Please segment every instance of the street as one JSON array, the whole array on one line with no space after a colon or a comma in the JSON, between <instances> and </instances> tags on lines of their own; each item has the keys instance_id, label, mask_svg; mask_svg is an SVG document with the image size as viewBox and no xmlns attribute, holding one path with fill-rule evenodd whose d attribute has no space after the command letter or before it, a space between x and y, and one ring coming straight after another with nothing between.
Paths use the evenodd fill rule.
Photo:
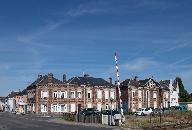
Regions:
<instances>
[{"instance_id":1,"label":"street","mask_svg":"<svg viewBox=\"0 0 192 130\"><path fill-rule=\"evenodd\" d=\"M70 124L59 123L53 122L50 121L52 117L42 117L26 115L16 115L9 113L0 113L0 130L25 130L23 129L32 130L68 130L114 130L118 128L108 127L101 127L93 126L77 125L72 123Z\"/></svg>"}]
</instances>

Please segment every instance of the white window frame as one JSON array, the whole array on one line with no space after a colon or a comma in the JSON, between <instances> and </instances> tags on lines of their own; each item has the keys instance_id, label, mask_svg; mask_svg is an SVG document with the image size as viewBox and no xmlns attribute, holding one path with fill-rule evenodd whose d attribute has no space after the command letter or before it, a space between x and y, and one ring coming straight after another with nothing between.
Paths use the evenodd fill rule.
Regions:
<instances>
[{"instance_id":1,"label":"white window frame","mask_svg":"<svg viewBox=\"0 0 192 130\"><path fill-rule=\"evenodd\" d=\"M47 105L43 104L41 104L41 112L47 112Z\"/></svg>"},{"instance_id":2,"label":"white window frame","mask_svg":"<svg viewBox=\"0 0 192 130\"><path fill-rule=\"evenodd\" d=\"M102 90L97 90L97 97L98 99L102 99Z\"/></svg>"},{"instance_id":3,"label":"white window frame","mask_svg":"<svg viewBox=\"0 0 192 130\"><path fill-rule=\"evenodd\" d=\"M59 92L55 91L53 93L53 98L58 98L58 93Z\"/></svg>"},{"instance_id":4,"label":"white window frame","mask_svg":"<svg viewBox=\"0 0 192 130\"><path fill-rule=\"evenodd\" d=\"M115 92L114 91L110 91L110 97L111 99L115 99Z\"/></svg>"},{"instance_id":5,"label":"white window frame","mask_svg":"<svg viewBox=\"0 0 192 130\"><path fill-rule=\"evenodd\" d=\"M92 91L90 89L87 93L87 98L90 99L92 99ZM90 97L88 97L89 93L90 95Z\"/></svg>"},{"instance_id":6,"label":"white window frame","mask_svg":"<svg viewBox=\"0 0 192 130\"><path fill-rule=\"evenodd\" d=\"M61 109L60 110L61 112L65 112L65 104L60 104ZM64 108L62 109L62 108ZM62 107L63 106L63 107Z\"/></svg>"},{"instance_id":7,"label":"white window frame","mask_svg":"<svg viewBox=\"0 0 192 130\"><path fill-rule=\"evenodd\" d=\"M107 90L104 91L105 95L105 99L109 99L109 91Z\"/></svg>"},{"instance_id":8,"label":"white window frame","mask_svg":"<svg viewBox=\"0 0 192 130\"><path fill-rule=\"evenodd\" d=\"M71 99L75 99L75 91L70 91L70 97ZM73 96L72 98L72 94L73 92Z\"/></svg>"},{"instance_id":9,"label":"white window frame","mask_svg":"<svg viewBox=\"0 0 192 130\"><path fill-rule=\"evenodd\" d=\"M81 91L78 91L77 94L78 99L81 99L82 97Z\"/></svg>"},{"instance_id":10,"label":"white window frame","mask_svg":"<svg viewBox=\"0 0 192 130\"><path fill-rule=\"evenodd\" d=\"M157 92L153 92L153 98L157 98Z\"/></svg>"},{"instance_id":11,"label":"white window frame","mask_svg":"<svg viewBox=\"0 0 192 130\"><path fill-rule=\"evenodd\" d=\"M71 105L70 103L70 112L75 112L76 110L76 106L73 102Z\"/></svg>"},{"instance_id":12,"label":"white window frame","mask_svg":"<svg viewBox=\"0 0 192 130\"><path fill-rule=\"evenodd\" d=\"M60 98L64 99L65 97L65 92L63 91L61 91Z\"/></svg>"}]
</instances>

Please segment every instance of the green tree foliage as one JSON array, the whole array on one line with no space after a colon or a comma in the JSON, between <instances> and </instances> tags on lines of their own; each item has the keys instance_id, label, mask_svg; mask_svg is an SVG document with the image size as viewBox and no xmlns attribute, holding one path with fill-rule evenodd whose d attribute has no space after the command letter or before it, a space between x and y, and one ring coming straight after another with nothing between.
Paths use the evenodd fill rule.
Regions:
<instances>
[{"instance_id":1,"label":"green tree foliage","mask_svg":"<svg viewBox=\"0 0 192 130\"><path fill-rule=\"evenodd\" d=\"M180 77L176 77L176 81L178 82L179 90L179 102L191 102L192 100L192 94L190 94L186 91L188 90L185 90L185 88L183 84L182 79Z\"/></svg>"}]
</instances>

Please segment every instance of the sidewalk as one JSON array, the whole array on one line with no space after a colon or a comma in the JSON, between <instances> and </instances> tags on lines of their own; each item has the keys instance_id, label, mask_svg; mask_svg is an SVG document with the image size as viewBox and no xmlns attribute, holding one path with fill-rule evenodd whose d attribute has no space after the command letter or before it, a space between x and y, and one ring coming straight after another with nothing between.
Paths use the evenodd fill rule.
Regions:
<instances>
[{"instance_id":1,"label":"sidewalk","mask_svg":"<svg viewBox=\"0 0 192 130\"><path fill-rule=\"evenodd\" d=\"M117 126L111 126L99 124L93 123L87 123L77 122L67 121L63 119L57 118L53 119L48 120L48 122L52 122L62 124L75 125L79 126L77 125L85 126L100 127L105 128L109 128L117 130L121 130L121 127Z\"/></svg>"}]
</instances>

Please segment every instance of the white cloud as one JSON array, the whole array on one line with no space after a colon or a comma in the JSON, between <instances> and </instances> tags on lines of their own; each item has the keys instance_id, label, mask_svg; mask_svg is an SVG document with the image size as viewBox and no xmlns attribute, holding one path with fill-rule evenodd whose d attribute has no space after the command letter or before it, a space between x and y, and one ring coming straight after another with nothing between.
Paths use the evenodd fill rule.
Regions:
<instances>
[{"instance_id":1,"label":"white cloud","mask_svg":"<svg viewBox=\"0 0 192 130\"><path fill-rule=\"evenodd\" d=\"M167 46L167 45L159 49L156 53L163 53L170 52L181 49L188 47L192 47L191 44L191 39L190 41L180 40L176 40L174 45L173 43L171 46Z\"/></svg>"},{"instance_id":2,"label":"white cloud","mask_svg":"<svg viewBox=\"0 0 192 130\"><path fill-rule=\"evenodd\" d=\"M40 43L35 41L36 40L43 35L44 35L51 32L55 30L64 23L62 22L58 22L56 23L55 23L47 25L44 27L35 32L32 33L28 35L20 36L17 37L17 40L22 43L26 43L30 45L36 46L49 47L49 46L44 43Z\"/></svg>"},{"instance_id":3,"label":"white cloud","mask_svg":"<svg viewBox=\"0 0 192 130\"><path fill-rule=\"evenodd\" d=\"M127 63L120 65L121 69L122 70L137 71L135 72L140 71L141 71L153 65L157 65L157 62L155 61L151 58L137 58L139 59L134 59L136 60L131 61L128 63Z\"/></svg>"},{"instance_id":4,"label":"white cloud","mask_svg":"<svg viewBox=\"0 0 192 130\"><path fill-rule=\"evenodd\" d=\"M188 67L188 65L179 65L182 63L191 59L192 57L192 56L190 56L180 59L177 61L169 65L169 67L172 67L177 65L179 68L179 66L183 66Z\"/></svg>"}]
</instances>

